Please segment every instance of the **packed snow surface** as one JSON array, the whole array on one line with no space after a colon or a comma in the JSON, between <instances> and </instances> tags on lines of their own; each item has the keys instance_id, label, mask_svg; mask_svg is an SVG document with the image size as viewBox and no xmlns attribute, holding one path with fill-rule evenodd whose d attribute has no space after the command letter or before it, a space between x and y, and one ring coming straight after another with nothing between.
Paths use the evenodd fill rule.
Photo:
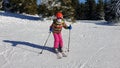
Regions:
<instances>
[{"instance_id":1,"label":"packed snow surface","mask_svg":"<svg viewBox=\"0 0 120 68\"><path fill-rule=\"evenodd\" d=\"M52 34L51 34L45 47L43 47L46 40L49 34L49 27L52 22L52 20L47 20L41 21L38 16L26 15L13 14L11 13L0 12L0 68L120 68L120 26L115 25L111 25L105 24L105 21L103 20L98 21L80 20L76 21L76 23L72 24L73 29L71 31L70 39L71 37L70 44L70 50L71 51L67 52L69 35L69 30L67 30L63 29L62 34L64 42L64 50L65 50L68 57L62 57L62 59L57 59L57 57L55 53L53 51L53 45L54 39ZM42 54L38 54L40 53L42 49L44 50ZM66 20L67 25L71 24L70 23L69 24Z\"/></svg>"}]
</instances>

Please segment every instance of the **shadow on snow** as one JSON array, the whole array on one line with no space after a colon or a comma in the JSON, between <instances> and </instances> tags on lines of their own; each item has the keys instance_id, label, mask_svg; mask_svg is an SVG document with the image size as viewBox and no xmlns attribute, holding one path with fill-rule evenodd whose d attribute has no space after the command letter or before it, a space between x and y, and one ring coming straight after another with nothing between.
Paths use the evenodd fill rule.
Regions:
<instances>
[{"instance_id":1,"label":"shadow on snow","mask_svg":"<svg viewBox=\"0 0 120 68\"><path fill-rule=\"evenodd\" d=\"M97 25L108 26L119 26L115 23L105 22L100 22L98 23L94 23Z\"/></svg>"},{"instance_id":2,"label":"shadow on snow","mask_svg":"<svg viewBox=\"0 0 120 68\"><path fill-rule=\"evenodd\" d=\"M31 43L22 41L13 41L7 40L3 40L3 42L10 43L13 45L11 46L15 46L14 47L18 45L22 45L29 46L35 48L46 50L51 52L55 53L53 48L51 47L45 46L44 48L44 46ZM29 49L21 48L27 50ZM33 50L28 50L31 51ZM33 52L35 52L34 50ZM38 51L37 53L39 53Z\"/></svg>"},{"instance_id":3,"label":"shadow on snow","mask_svg":"<svg viewBox=\"0 0 120 68\"><path fill-rule=\"evenodd\" d=\"M106 26L119 26L119 24L118 23L114 23L105 21L97 20L86 20L88 21L84 20L81 22L85 23L89 23L97 25Z\"/></svg>"},{"instance_id":4,"label":"shadow on snow","mask_svg":"<svg viewBox=\"0 0 120 68\"><path fill-rule=\"evenodd\" d=\"M27 16L27 15L18 14L7 12L0 12L1 17L2 16L6 16L18 18L22 19L35 20L41 20L40 17Z\"/></svg>"}]
</instances>

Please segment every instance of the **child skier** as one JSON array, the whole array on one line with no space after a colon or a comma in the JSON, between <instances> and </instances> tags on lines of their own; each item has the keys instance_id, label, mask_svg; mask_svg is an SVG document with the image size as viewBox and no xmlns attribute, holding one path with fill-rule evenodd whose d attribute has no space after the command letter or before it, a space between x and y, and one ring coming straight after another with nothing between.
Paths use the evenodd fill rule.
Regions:
<instances>
[{"instance_id":1,"label":"child skier","mask_svg":"<svg viewBox=\"0 0 120 68\"><path fill-rule=\"evenodd\" d=\"M70 26L68 26L66 25L64 19L63 18L63 14L61 12L57 12L56 15L56 19L53 20L53 22L50 27L50 32L52 32L54 37L54 49L57 54L60 53L64 54L63 56L66 57L66 55L64 53L63 48L63 41L61 33L62 29L63 26L66 30L67 29L71 30L72 28L71 24Z\"/></svg>"}]
</instances>

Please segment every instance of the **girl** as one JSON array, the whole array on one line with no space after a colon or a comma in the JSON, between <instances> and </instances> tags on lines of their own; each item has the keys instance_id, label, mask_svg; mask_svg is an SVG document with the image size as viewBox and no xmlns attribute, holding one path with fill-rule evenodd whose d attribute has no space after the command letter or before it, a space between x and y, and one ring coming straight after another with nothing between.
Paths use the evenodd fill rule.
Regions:
<instances>
[{"instance_id":1,"label":"girl","mask_svg":"<svg viewBox=\"0 0 120 68\"><path fill-rule=\"evenodd\" d=\"M57 12L56 15L56 19L53 20L53 22L50 27L50 32L52 32L54 37L54 49L56 53L60 53L59 52L63 53L63 41L61 33L62 29L63 26L66 30L67 29L71 30L72 28L71 24L70 26L68 26L66 25L64 19L63 18L63 14L61 12Z\"/></svg>"}]
</instances>

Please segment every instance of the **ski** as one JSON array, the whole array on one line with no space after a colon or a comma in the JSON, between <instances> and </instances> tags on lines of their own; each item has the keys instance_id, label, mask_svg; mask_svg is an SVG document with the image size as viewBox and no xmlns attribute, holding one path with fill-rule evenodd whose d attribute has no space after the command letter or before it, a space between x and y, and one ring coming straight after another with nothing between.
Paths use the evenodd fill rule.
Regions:
<instances>
[{"instance_id":1,"label":"ski","mask_svg":"<svg viewBox=\"0 0 120 68\"><path fill-rule=\"evenodd\" d=\"M61 59L62 57L61 53L60 52L55 55L57 55L57 59Z\"/></svg>"},{"instance_id":2,"label":"ski","mask_svg":"<svg viewBox=\"0 0 120 68\"><path fill-rule=\"evenodd\" d=\"M67 57L67 55L63 52L58 52L60 53L56 53L57 57L57 59L61 59L63 57Z\"/></svg>"},{"instance_id":3,"label":"ski","mask_svg":"<svg viewBox=\"0 0 120 68\"><path fill-rule=\"evenodd\" d=\"M63 57L67 57L67 55L63 52L61 52L61 53Z\"/></svg>"},{"instance_id":4,"label":"ski","mask_svg":"<svg viewBox=\"0 0 120 68\"><path fill-rule=\"evenodd\" d=\"M63 57L67 57L67 53L66 55L65 52L63 50L59 49L55 49L55 52L57 56L57 59L61 59Z\"/></svg>"}]
</instances>

